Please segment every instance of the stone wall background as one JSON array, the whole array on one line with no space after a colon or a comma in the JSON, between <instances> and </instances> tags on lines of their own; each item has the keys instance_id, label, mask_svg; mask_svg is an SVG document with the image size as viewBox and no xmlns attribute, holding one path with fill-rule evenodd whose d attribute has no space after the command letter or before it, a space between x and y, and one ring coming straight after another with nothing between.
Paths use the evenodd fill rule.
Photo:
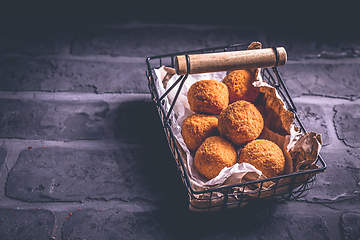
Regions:
<instances>
[{"instance_id":1,"label":"stone wall background","mask_svg":"<svg viewBox=\"0 0 360 240\"><path fill-rule=\"evenodd\" d=\"M263 14L261 21L268 24L259 24L259 18L250 24L226 24L241 15L236 9L226 8L230 13L219 16L209 15L195 22L192 18L168 21L169 13L157 17L150 21L146 18L154 8L149 2L139 9L137 2L130 2L132 8L98 9L100 21L91 20L98 5L94 2L87 14L78 12L86 9L85 3L54 6L58 10L42 12L38 5L25 4L16 14L1 15L7 19L0 24L0 238L71 239L75 237L99 239L119 238L138 239L182 239L192 232L191 239L243 238L276 239L280 236L293 239L351 239L359 236L360 150L359 139L360 111L359 40L353 31L346 32L343 28L345 22L353 17L351 13L338 21L322 12L321 6L310 10L309 19L303 13L308 7L300 7L293 11L285 11L285 19L291 19L282 25L280 19L275 18L276 28L266 21L269 14ZM324 143L321 153L328 166L326 173L317 175L315 188L304 198L279 205L270 205L238 211L211 215L195 215L184 210L185 194L164 137L159 119L150 98L147 85L145 58L152 55L253 41L261 41L264 46L284 46L288 53L288 64L279 69L298 108L298 113L308 131L321 132ZM222 21L215 21L225 15L232 15ZM270 13L276 8L272 7L261 12ZM331 8L332 12L340 13L342 9ZM320 19L308 28L313 19ZM61 9L68 9L60 17ZM318 11L321 17L314 18ZM249 11L243 17L249 18ZM230 219L238 219L239 224Z\"/></svg>"}]
</instances>

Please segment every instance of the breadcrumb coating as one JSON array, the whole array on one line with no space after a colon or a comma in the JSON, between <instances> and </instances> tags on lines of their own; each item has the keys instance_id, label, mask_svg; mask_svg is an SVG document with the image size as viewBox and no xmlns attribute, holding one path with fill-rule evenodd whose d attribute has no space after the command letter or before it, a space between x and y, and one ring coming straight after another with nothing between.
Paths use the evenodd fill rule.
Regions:
<instances>
[{"instance_id":1,"label":"breadcrumb coating","mask_svg":"<svg viewBox=\"0 0 360 240\"><path fill-rule=\"evenodd\" d=\"M237 161L237 153L233 145L227 140L219 136L213 136L206 138L199 148L196 152L194 160L195 167L199 173L205 177L209 180L217 176L224 167L230 167L234 165Z\"/></svg>"},{"instance_id":2,"label":"breadcrumb coating","mask_svg":"<svg viewBox=\"0 0 360 240\"><path fill-rule=\"evenodd\" d=\"M197 150L203 141L208 137L216 135L219 135L218 128L218 118L212 115L200 114L193 114L195 115L188 116L183 122L181 134L182 134L184 141L186 145L189 150Z\"/></svg>"},{"instance_id":3,"label":"breadcrumb coating","mask_svg":"<svg viewBox=\"0 0 360 240\"><path fill-rule=\"evenodd\" d=\"M220 113L218 120L218 127L220 135L230 140L235 146L239 146L247 143L258 138L264 127L264 122L261 114L255 106L251 102L240 100L231 104L224 110Z\"/></svg>"},{"instance_id":4,"label":"breadcrumb coating","mask_svg":"<svg viewBox=\"0 0 360 240\"><path fill-rule=\"evenodd\" d=\"M191 110L196 113L220 114L220 112L228 106L229 102L229 95L227 86L223 83L215 80L201 80L194 83L189 89L187 95L189 105Z\"/></svg>"},{"instance_id":5,"label":"breadcrumb coating","mask_svg":"<svg viewBox=\"0 0 360 240\"><path fill-rule=\"evenodd\" d=\"M250 102L253 103L259 95L259 88L252 85L253 82L256 81L255 76L255 74L248 70L235 70L226 75L222 82L228 87L229 95L229 102L230 104L239 100L245 100Z\"/></svg>"},{"instance_id":6,"label":"breadcrumb coating","mask_svg":"<svg viewBox=\"0 0 360 240\"><path fill-rule=\"evenodd\" d=\"M285 166L285 158L282 151L278 145L271 141L264 139L257 139L253 141L244 146L240 153L239 159L239 163L245 162L251 164L256 168L261 171L267 177L275 177L283 174Z\"/></svg>"}]
</instances>

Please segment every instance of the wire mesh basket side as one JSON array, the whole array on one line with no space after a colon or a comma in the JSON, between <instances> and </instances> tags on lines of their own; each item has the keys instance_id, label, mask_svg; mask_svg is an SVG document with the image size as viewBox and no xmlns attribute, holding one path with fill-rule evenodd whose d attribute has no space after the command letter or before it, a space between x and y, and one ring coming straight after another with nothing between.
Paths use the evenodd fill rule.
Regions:
<instances>
[{"instance_id":1,"label":"wire mesh basket side","mask_svg":"<svg viewBox=\"0 0 360 240\"><path fill-rule=\"evenodd\" d=\"M286 201L305 196L314 185L316 173L325 170L326 165L321 156L319 156L316 162L320 167L318 169L290 174L273 178L265 179L249 183L243 183L211 189L203 191L197 191L193 189L185 164L186 164L180 147L171 129L171 121L168 121L169 112L164 109L164 101L159 95L154 82L157 81L154 69L159 68L163 65L174 68L174 60L177 55L186 54L242 50L248 46L248 44L235 44L233 45L224 46L213 48L209 48L184 52L154 56L146 59L147 66L148 68L146 72L149 82L149 87L153 100L157 107L158 111L170 149L172 153L177 167L184 185L187 190L190 209L196 211L210 211L242 207L249 202L260 199L267 200ZM297 115L295 106L283 80L275 67L273 68L265 68L261 70L261 76L267 83L275 88L284 102L288 110L294 113L296 124L301 130L304 134L306 130ZM273 188L267 189L262 187L271 183ZM252 191L247 191L252 188Z\"/></svg>"}]
</instances>

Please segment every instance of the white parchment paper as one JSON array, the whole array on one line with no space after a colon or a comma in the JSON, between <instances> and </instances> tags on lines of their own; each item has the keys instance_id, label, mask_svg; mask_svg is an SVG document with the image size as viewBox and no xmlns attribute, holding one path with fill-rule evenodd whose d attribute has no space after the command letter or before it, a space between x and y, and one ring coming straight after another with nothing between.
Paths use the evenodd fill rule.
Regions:
<instances>
[{"instance_id":1,"label":"white parchment paper","mask_svg":"<svg viewBox=\"0 0 360 240\"><path fill-rule=\"evenodd\" d=\"M190 109L187 99L187 92L191 85L197 81L202 80L215 80L222 81L226 74L226 72L216 72L214 73L192 74L188 76L184 84L177 101L176 102L173 109L174 114L171 119L172 123L171 125L173 133L179 144L186 155L186 162L188 171L195 188L198 189L206 189L213 186L218 186L222 184L226 181L227 184L237 184L248 172L255 173L259 179L262 174L260 170L257 169L250 164L246 163L237 163L231 167L227 167L222 170L217 177L210 180L206 179L199 174L195 168L193 156L189 150L188 150L181 134L181 127L184 119L194 113ZM171 77L164 88L162 81L163 75L159 69L156 69L155 72L157 76L156 86L160 97L169 87L173 85L180 76L176 74ZM168 95L165 102L165 109L168 110L174 98L180 84L179 84L171 90ZM236 182L229 182L229 177L236 174ZM258 80L262 82L260 75Z\"/></svg>"}]
</instances>

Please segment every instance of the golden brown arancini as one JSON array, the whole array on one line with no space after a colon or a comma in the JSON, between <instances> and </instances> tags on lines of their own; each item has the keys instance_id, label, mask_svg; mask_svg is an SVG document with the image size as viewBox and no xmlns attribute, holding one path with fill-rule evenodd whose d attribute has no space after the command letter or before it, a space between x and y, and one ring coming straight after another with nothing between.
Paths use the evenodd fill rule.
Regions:
<instances>
[{"instance_id":1,"label":"golden brown arancini","mask_svg":"<svg viewBox=\"0 0 360 240\"><path fill-rule=\"evenodd\" d=\"M234 145L239 146L247 143L258 138L264 127L264 122L261 114L255 106L251 102L240 100L231 104L224 110L220 113L218 120L218 128L221 136L228 138Z\"/></svg>"},{"instance_id":2,"label":"golden brown arancini","mask_svg":"<svg viewBox=\"0 0 360 240\"><path fill-rule=\"evenodd\" d=\"M285 166L285 159L282 151L278 145L271 141L263 139L257 139L253 141L244 146L240 153L239 159L239 163L245 162L251 164L256 168L261 171L267 177L273 177L281 175L283 173Z\"/></svg>"},{"instance_id":3,"label":"golden brown arancini","mask_svg":"<svg viewBox=\"0 0 360 240\"><path fill-rule=\"evenodd\" d=\"M209 180L217 176L224 167L230 167L234 165L237 161L237 153L233 145L227 140L219 136L212 136L207 138L200 146L196 152L194 160L195 167L200 174L204 176Z\"/></svg>"},{"instance_id":4,"label":"golden brown arancini","mask_svg":"<svg viewBox=\"0 0 360 240\"><path fill-rule=\"evenodd\" d=\"M215 80L201 80L194 83L189 89L187 95L189 105L191 110L196 113L220 114L220 112L228 106L229 102L229 97L228 90L227 86L223 83Z\"/></svg>"},{"instance_id":5,"label":"golden brown arancini","mask_svg":"<svg viewBox=\"0 0 360 240\"><path fill-rule=\"evenodd\" d=\"M248 70L234 70L226 75L222 82L226 85L227 85L229 93L229 102L230 104L239 100L245 100L250 102L253 103L259 95L259 88L254 86L253 85L252 83L256 80L255 78L255 74Z\"/></svg>"},{"instance_id":6,"label":"golden brown arancini","mask_svg":"<svg viewBox=\"0 0 360 240\"><path fill-rule=\"evenodd\" d=\"M212 115L200 114L193 114L195 115L188 116L183 122L181 133L183 137L184 141L186 145L189 150L197 150L203 141L208 137L216 135L219 135L218 128L218 118Z\"/></svg>"}]
</instances>

